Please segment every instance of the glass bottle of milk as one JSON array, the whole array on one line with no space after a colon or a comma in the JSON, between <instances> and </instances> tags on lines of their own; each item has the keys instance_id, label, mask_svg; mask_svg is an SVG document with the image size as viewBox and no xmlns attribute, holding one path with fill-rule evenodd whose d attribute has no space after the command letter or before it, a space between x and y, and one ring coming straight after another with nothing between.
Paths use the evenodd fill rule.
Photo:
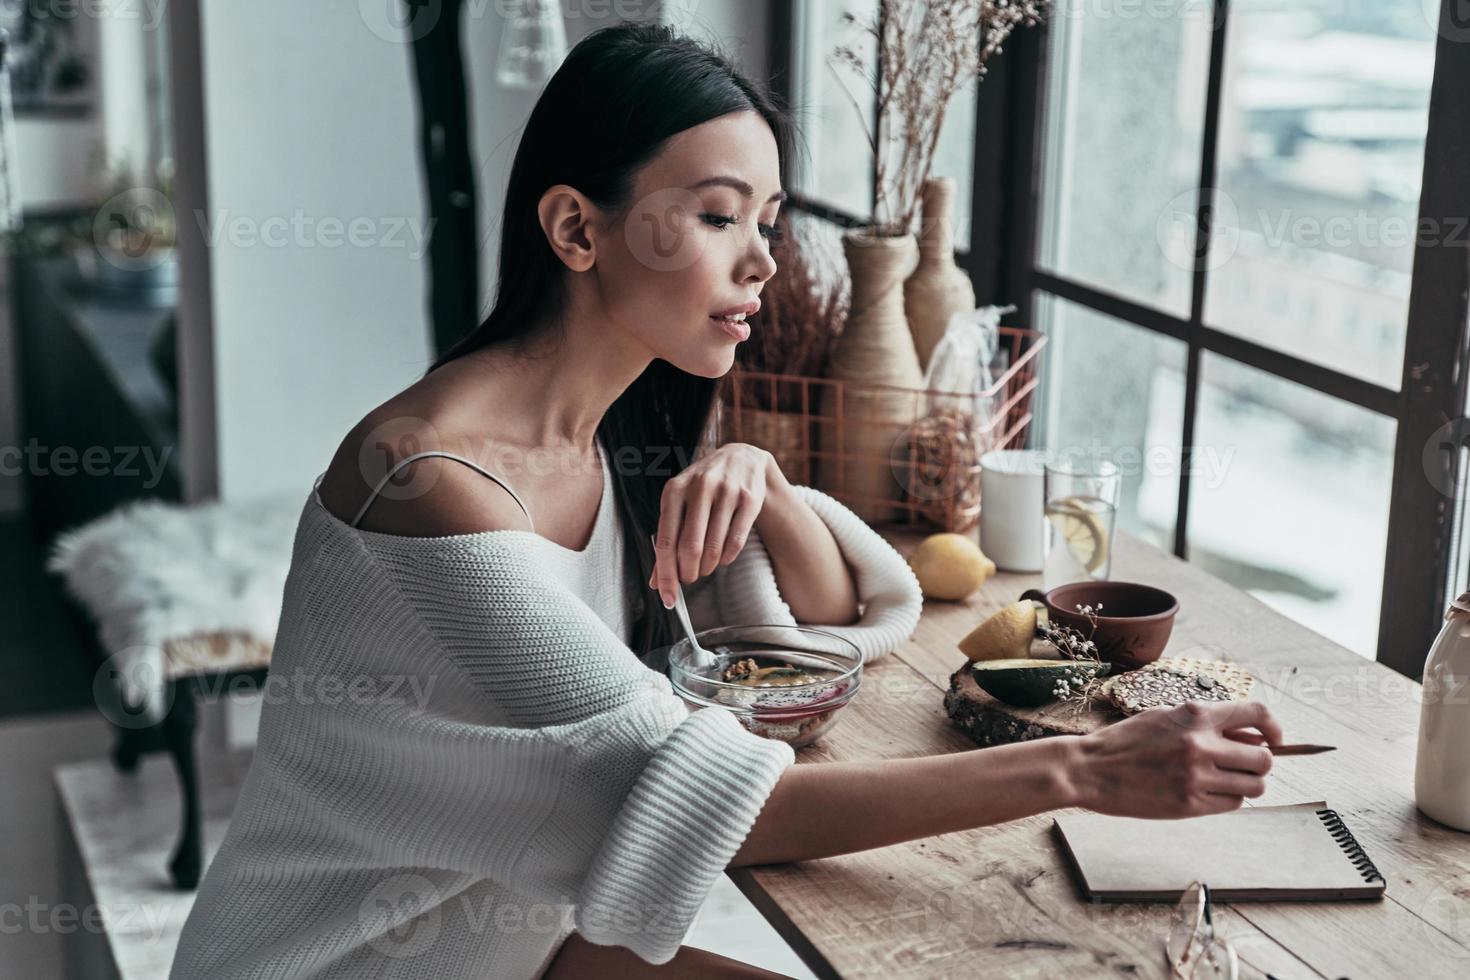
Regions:
<instances>
[{"instance_id":1,"label":"glass bottle of milk","mask_svg":"<svg viewBox=\"0 0 1470 980\"><path fill-rule=\"evenodd\" d=\"M1455 829L1470 831L1470 591L1453 601L1445 615L1445 622L1428 655L1425 667L1415 777L1416 806L1427 816Z\"/></svg>"}]
</instances>

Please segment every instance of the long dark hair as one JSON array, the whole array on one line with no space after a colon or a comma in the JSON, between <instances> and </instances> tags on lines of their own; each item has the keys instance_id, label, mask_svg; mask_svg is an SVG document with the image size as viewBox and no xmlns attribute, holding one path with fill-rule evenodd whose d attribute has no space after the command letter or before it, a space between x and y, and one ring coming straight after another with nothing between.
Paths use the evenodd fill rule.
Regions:
<instances>
[{"instance_id":1,"label":"long dark hair","mask_svg":"<svg viewBox=\"0 0 1470 980\"><path fill-rule=\"evenodd\" d=\"M638 169L656 157L670 137L703 123L736 111L756 111L767 121L777 141L782 187L786 184L793 131L786 111L771 94L742 76L725 57L664 25L622 24L593 31L573 48L541 93L523 132L509 175L501 237L496 298L485 320L432 363L429 372L456 358L491 345L522 348L537 323L559 323L565 311L564 268L540 227L537 206L545 189L560 182L574 187L611 215L629 206ZM720 398L724 381L689 374L656 358L607 410L597 432L612 466L628 560L627 572L639 586L644 603L633 632L632 649L658 670L674 635L672 615L646 586L654 564L649 537L656 529L664 484L690 462ZM620 447L629 447L645 464L630 468L617 463Z\"/></svg>"}]
</instances>

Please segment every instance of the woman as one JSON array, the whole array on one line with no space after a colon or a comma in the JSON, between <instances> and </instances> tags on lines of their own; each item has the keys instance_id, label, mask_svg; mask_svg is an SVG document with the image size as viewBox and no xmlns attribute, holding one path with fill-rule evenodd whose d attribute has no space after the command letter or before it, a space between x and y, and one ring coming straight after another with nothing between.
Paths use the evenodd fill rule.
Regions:
<instances>
[{"instance_id":1,"label":"woman","mask_svg":"<svg viewBox=\"0 0 1470 980\"><path fill-rule=\"evenodd\" d=\"M683 584L699 627L725 622L814 622L847 636L872 660L909 638L922 601L904 561L848 510L817 490L787 484L769 453L738 443L697 455L718 390L769 276L787 159L787 124L769 99L717 56L661 27L624 26L596 32L574 48L535 106L513 163L503 223L498 297L490 316L413 385L366 416L345 440L302 510L271 672L302 681L263 706L256 755L226 840L208 869L175 959L173 977L768 976L763 970L679 945L709 889L725 868L846 853L1072 806L1155 818L1229 811L1262 792L1271 754L1232 736L1248 726L1277 742L1281 732L1261 706L1196 706L1144 713L1099 733L919 759L795 766L790 746L749 734L725 711L687 712L656 667L674 635L668 603ZM326 681L357 696L313 697Z\"/></svg>"}]
</instances>

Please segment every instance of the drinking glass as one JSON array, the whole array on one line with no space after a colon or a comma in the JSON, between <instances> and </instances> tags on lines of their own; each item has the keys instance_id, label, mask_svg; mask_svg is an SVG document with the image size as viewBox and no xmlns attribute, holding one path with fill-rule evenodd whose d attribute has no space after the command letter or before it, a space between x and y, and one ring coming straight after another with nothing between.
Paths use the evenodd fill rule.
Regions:
<instances>
[{"instance_id":1,"label":"drinking glass","mask_svg":"<svg viewBox=\"0 0 1470 980\"><path fill-rule=\"evenodd\" d=\"M1048 590L1058 585L1085 580L1107 580L1110 575L1114 531L1121 488L1121 475L1117 466L1109 460L1086 454L1069 454L1051 458L1045 466L1044 479L1046 558L1043 569L1043 588Z\"/></svg>"}]
</instances>

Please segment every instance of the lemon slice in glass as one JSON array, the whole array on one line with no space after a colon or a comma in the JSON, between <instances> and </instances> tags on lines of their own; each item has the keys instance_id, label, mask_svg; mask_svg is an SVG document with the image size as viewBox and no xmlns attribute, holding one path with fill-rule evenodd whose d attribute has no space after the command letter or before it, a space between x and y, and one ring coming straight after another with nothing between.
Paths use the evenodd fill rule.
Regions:
<instances>
[{"instance_id":1,"label":"lemon slice in glass","mask_svg":"<svg viewBox=\"0 0 1470 980\"><path fill-rule=\"evenodd\" d=\"M1066 541L1070 551L1089 573L1094 573L1103 566L1107 559L1109 548L1108 533L1096 511L1097 504L1092 500L1073 496L1061 498L1049 502L1046 507L1047 516Z\"/></svg>"}]
</instances>

